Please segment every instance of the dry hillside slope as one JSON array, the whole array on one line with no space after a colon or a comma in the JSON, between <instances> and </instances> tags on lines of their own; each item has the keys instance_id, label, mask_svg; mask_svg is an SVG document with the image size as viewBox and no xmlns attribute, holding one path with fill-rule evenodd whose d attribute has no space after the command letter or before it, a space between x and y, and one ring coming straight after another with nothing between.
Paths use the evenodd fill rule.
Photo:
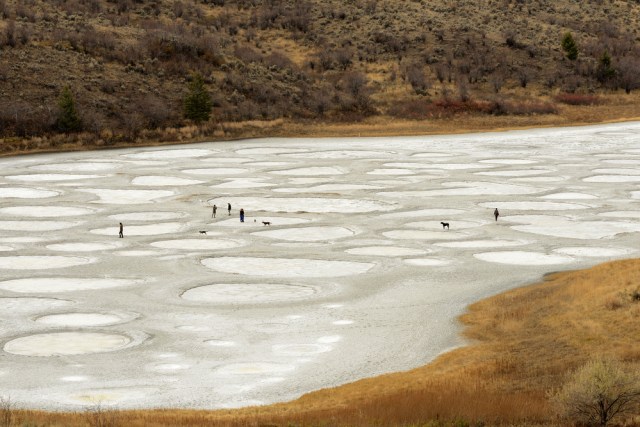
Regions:
<instances>
[{"instance_id":1,"label":"dry hillside slope","mask_svg":"<svg viewBox=\"0 0 640 427\"><path fill-rule=\"evenodd\" d=\"M54 147L67 141L55 135L71 130L61 125L59 100L66 85L70 88L81 123L73 135L85 145L109 146L139 140L178 140L184 138L246 136L235 123L253 124L269 120L271 128L293 122L351 123L377 116L411 120L448 119L462 115L486 117L562 114L562 105L610 103L611 93L620 98L640 85L639 1L626 0L594 1L467 0L437 1L357 0L348 2L332 0L216 0L200 1L178 0L0 0L0 147L3 152ZM211 118L198 127L186 128L191 122L184 117L183 101L194 72L202 76L213 105ZM560 41L570 32L577 46L577 59L570 60Z\"/></svg>"}]
</instances>

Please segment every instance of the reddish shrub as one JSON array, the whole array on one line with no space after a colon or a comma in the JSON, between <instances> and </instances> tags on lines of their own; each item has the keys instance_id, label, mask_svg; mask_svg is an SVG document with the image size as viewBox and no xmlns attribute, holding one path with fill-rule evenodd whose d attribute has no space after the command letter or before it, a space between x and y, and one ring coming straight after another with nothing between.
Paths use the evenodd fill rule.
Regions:
<instances>
[{"instance_id":1,"label":"reddish shrub","mask_svg":"<svg viewBox=\"0 0 640 427\"><path fill-rule=\"evenodd\" d=\"M592 95L572 93L561 93L556 95L554 99L558 102L565 104L572 105L593 105L600 104L601 100L598 96Z\"/></svg>"},{"instance_id":2,"label":"reddish shrub","mask_svg":"<svg viewBox=\"0 0 640 427\"><path fill-rule=\"evenodd\" d=\"M512 101L498 100L494 101L472 100L463 101L452 99L441 99L432 102L420 101L415 101L399 103L391 107L388 113L392 116L410 119L445 118L468 113L502 115L524 115L553 114L557 113L556 107L552 103L533 101Z\"/></svg>"},{"instance_id":3,"label":"reddish shrub","mask_svg":"<svg viewBox=\"0 0 640 427\"><path fill-rule=\"evenodd\" d=\"M513 101L497 100L490 103L489 113L496 115L529 115L552 114L557 114L557 108L551 103L539 101Z\"/></svg>"}]
</instances>

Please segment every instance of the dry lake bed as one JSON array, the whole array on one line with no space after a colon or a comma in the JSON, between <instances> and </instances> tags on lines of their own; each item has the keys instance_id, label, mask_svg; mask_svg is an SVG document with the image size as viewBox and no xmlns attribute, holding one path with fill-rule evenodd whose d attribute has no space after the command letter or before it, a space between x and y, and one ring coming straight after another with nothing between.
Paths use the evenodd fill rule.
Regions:
<instances>
[{"instance_id":1,"label":"dry lake bed","mask_svg":"<svg viewBox=\"0 0 640 427\"><path fill-rule=\"evenodd\" d=\"M21 407L71 410L98 403L121 408L183 407L188 408L227 408L289 400L309 391L383 373L421 366L445 350L463 344L456 319L470 302L540 279L545 272L583 268L603 261L638 256L640 226L640 122L597 126L449 136L377 138L269 139L17 157L0 159L0 393ZM245 209L245 223L239 221L239 209ZM119 223L123 224L124 238L118 238ZM502 215L494 221L495 207Z\"/></svg>"}]
</instances>

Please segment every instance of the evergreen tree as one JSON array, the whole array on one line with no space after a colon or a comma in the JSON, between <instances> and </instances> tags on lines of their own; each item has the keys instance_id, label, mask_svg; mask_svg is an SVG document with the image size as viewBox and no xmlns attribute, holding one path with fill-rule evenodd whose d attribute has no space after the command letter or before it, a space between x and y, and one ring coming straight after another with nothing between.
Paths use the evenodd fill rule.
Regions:
<instances>
[{"instance_id":1,"label":"evergreen tree","mask_svg":"<svg viewBox=\"0 0 640 427\"><path fill-rule=\"evenodd\" d=\"M597 71L597 77L600 82L603 83L607 82L615 76L616 72L615 68L612 65L612 61L610 56L606 50L599 60Z\"/></svg>"},{"instance_id":2,"label":"evergreen tree","mask_svg":"<svg viewBox=\"0 0 640 427\"><path fill-rule=\"evenodd\" d=\"M188 119L192 120L197 123L209 120L212 108L212 102L210 96L206 90L202 76L198 73L194 73L188 87L188 92L184 99L184 116Z\"/></svg>"},{"instance_id":3,"label":"evergreen tree","mask_svg":"<svg viewBox=\"0 0 640 427\"><path fill-rule=\"evenodd\" d=\"M563 37L561 45L563 50L565 51L566 56L569 60L573 60L577 59L578 53L578 47L571 33L567 32Z\"/></svg>"},{"instance_id":4,"label":"evergreen tree","mask_svg":"<svg viewBox=\"0 0 640 427\"><path fill-rule=\"evenodd\" d=\"M65 86L60 96L58 103L59 111L56 123L56 128L62 132L76 132L82 130L82 123L75 106L75 102L69 86Z\"/></svg>"}]
</instances>

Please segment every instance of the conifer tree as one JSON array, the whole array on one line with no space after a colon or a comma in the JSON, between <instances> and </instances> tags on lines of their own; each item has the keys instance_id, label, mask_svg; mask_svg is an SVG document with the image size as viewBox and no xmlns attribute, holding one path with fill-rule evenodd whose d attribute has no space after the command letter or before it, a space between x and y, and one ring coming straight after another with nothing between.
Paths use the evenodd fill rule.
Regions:
<instances>
[{"instance_id":1,"label":"conifer tree","mask_svg":"<svg viewBox=\"0 0 640 427\"><path fill-rule=\"evenodd\" d=\"M565 52L567 58L572 61L577 59L578 53L578 47L571 33L567 32L563 37L561 44L562 48Z\"/></svg>"},{"instance_id":2,"label":"conifer tree","mask_svg":"<svg viewBox=\"0 0 640 427\"><path fill-rule=\"evenodd\" d=\"M188 92L184 99L184 114L186 118L198 123L208 120L211 114L212 104L211 98L204 85L204 81L201 75L197 73L194 73L188 87Z\"/></svg>"},{"instance_id":3,"label":"conifer tree","mask_svg":"<svg viewBox=\"0 0 640 427\"><path fill-rule=\"evenodd\" d=\"M75 102L69 86L65 86L60 96L58 103L59 110L58 117L56 121L56 128L62 132L76 132L82 130L82 123L75 106Z\"/></svg>"},{"instance_id":4,"label":"conifer tree","mask_svg":"<svg viewBox=\"0 0 640 427\"><path fill-rule=\"evenodd\" d=\"M600 82L603 83L607 82L615 76L616 72L615 68L612 65L612 61L610 56L606 50L600 58L597 69L597 77Z\"/></svg>"}]
</instances>

